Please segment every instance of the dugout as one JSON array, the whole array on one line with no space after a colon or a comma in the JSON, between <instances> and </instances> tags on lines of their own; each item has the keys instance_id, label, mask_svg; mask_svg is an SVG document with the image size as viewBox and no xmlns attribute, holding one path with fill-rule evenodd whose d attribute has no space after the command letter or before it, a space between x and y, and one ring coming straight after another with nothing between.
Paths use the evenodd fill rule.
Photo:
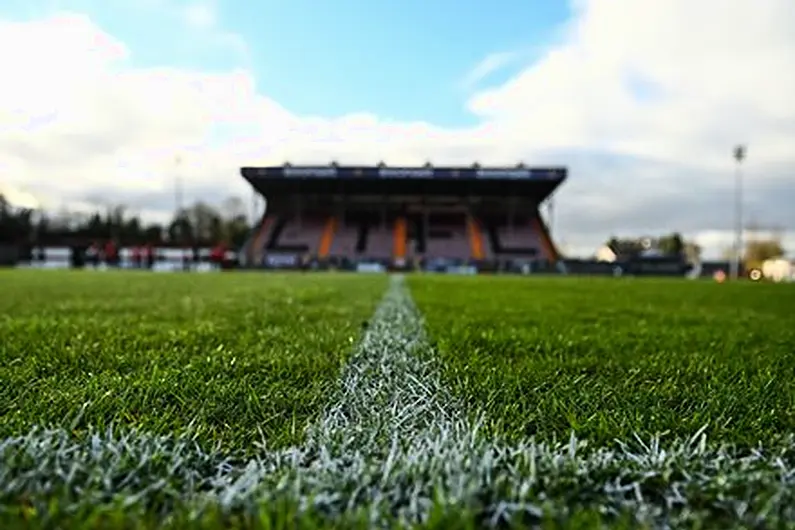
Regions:
<instances>
[{"instance_id":1,"label":"dugout","mask_svg":"<svg viewBox=\"0 0 795 530\"><path fill-rule=\"evenodd\" d=\"M473 268L489 270L520 267L538 263L554 263L561 259L538 207L549 198L568 175L565 167L532 168L521 165L514 167L443 167L337 166L287 166L241 168L242 175L266 201L266 210L241 251L241 265L255 268L340 267L353 269L365 265L401 269L420 267L430 270Z\"/></svg>"}]
</instances>

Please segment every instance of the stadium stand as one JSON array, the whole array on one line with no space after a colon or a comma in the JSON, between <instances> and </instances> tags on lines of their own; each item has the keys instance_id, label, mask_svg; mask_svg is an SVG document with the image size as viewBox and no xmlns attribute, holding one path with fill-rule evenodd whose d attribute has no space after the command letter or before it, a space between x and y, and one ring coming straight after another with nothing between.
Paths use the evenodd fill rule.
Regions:
<instances>
[{"instance_id":1,"label":"stadium stand","mask_svg":"<svg viewBox=\"0 0 795 530\"><path fill-rule=\"evenodd\" d=\"M560 257L538 208L567 177L567 168L489 167L390 167L382 165L372 167L314 166L243 167L241 168L242 175L266 200L267 210L241 250L241 264L248 268L338 267L354 269L364 264L393 269L469 267L478 270L507 270L525 267L552 268Z\"/></svg>"}]
</instances>

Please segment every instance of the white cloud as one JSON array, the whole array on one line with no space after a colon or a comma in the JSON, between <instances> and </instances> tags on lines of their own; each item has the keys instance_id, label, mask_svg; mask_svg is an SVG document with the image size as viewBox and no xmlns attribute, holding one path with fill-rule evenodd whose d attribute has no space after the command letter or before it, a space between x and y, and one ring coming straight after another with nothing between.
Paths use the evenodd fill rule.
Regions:
<instances>
[{"instance_id":1,"label":"white cloud","mask_svg":"<svg viewBox=\"0 0 795 530\"><path fill-rule=\"evenodd\" d=\"M465 76L462 83L464 87L471 87L475 85L497 71L509 65L515 61L520 57L520 53L513 51L506 52L498 52L488 55L472 68Z\"/></svg>"},{"instance_id":2,"label":"white cloud","mask_svg":"<svg viewBox=\"0 0 795 530\"><path fill-rule=\"evenodd\" d=\"M17 189L10 186L3 185L0 182L0 197L7 203L16 208L37 209L40 207L38 200L31 194L22 190Z\"/></svg>"},{"instance_id":3,"label":"white cloud","mask_svg":"<svg viewBox=\"0 0 795 530\"><path fill-rule=\"evenodd\" d=\"M795 71L795 12L791 0L634 0L630 1L580 0L564 39L508 82L473 95L465 105L482 120L476 126L453 130L426 123L388 123L368 113L336 117L297 116L267 97L268 86L256 87L251 73L243 70L214 74L173 69L133 69L126 64L130 50L84 17L64 15L28 23L0 22L0 181L53 201L79 202L104 193L146 210L169 209L173 198L174 155L183 152L182 172L193 194L212 198L248 193L236 169L242 165L284 161L372 163L382 159L392 163L470 163L474 158L484 163L550 163L570 165L572 174L557 198L556 231L571 248L594 248L608 235L678 229L703 239L716 254L731 225L732 145L748 141L747 208L761 221L795 229ZM485 59L480 74L498 66L499 59ZM212 20L198 8L195 20L200 26Z\"/></svg>"}]
</instances>

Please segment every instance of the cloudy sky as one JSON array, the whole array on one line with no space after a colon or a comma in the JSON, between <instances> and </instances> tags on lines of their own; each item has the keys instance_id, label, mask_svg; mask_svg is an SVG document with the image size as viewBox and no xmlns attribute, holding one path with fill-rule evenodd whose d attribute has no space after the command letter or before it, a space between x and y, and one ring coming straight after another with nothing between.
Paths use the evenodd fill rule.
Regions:
<instances>
[{"instance_id":1,"label":"cloudy sky","mask_svg":"<svg viewBox=\"0 0 795 530\"><path fill-rule=\"evenodd\" d=\"M787 229L789 250L795 250L795 2L791 0L496 0L403 0L392 2L297 0L2 0L0 14L0 188L34 196L49 207L87 207L105 201L127 204L151 218L163 217L173 206L175 172L184 176L187 197L218 201L229 196L251 196L238 173L239 166L292 161L296 163L374 163L382 159L391 164L517 163L567 165L571 175L557 195L554 228L558 241L575 253L590 253L611 234L630 235L678 230L697 240L714 256L730 241L734 162L730 153L738 141L750 146L745 166L746 214L750 220Z\"/></svg>"}]
</instances>

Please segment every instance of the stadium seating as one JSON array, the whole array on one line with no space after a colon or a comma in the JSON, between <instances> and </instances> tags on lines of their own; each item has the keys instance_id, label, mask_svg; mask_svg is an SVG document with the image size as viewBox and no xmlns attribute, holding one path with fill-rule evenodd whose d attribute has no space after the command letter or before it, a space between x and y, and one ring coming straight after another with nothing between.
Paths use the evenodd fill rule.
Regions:
<instances>
[{"instance_id":1,"label":"stadium seating","mask_svg":"<svg viewBox=\"0 0 795 530\"><path fill-rule=\"evenodd\" d=\"M382 260L423 258L428 259L445 259L459 261L496 259L549 259L551 242L545 240L542 225L532 216L518 216L510 220L504 215L469 215L442 211L406 217L393 216L386 218L372 213L337 217L326 214L269 216L264 218L245 248L248 263L261 263L263 254L284 253L304 254L324 259L331 257L342 258L362 258Z\"/></svg>"},{"instance_id":2,"label":"stadium seating","mask_svg":"<svg viewBox=\"0 0 795 530\"><path fill-rule=\"evenodd\" d=\"M318 216L284 216L278 220L266 249L272 251L303 253L317 255L325 225L325 219Z\"/></svg>"},{"instance_id":3,"label":"stadium seating","mask_svg":"<svg viewBox=\"0 0 795 530\"><path fill-rule=\"evenodd\" d=\"M424 255L425 259L434 259L438 258L456 260L469 260L472 253L467 232L466 218L463 213L455 214L442 214L432 214L427 217L429 225L424 229L427 236Z\"/></svg>"},{"instance_id":4,"label":"stadium seating","mask_svg":"<svg viewBox=\"0 0 795 530\"><path fill-rule=\"evenodd\" d=\"M391 259L393 255L394 245L394 230L392 226L381 224L374 224L366 227L364 242L364 247L362 248L361 255L366 258L379 259Z\"/></svg>"},{"instance_id":5,"label":"stadium seating","mask_svg":"<svg viewBox=\"0 0 795 530\"><path fill-rule=\"evenodd\" d=\"M541 241L538 233L529 216L518 216L509 220L507 216L498 216L493 215L484 217L483 221L488 237L490 249L497 257L524 258L542 258Z\"/></svg>"},{"instance_id":6,"label":"stadium seating","mask_svg":"<svg viewBox=\"0 0 795 530\"><path fill-rule=\"evenodd\" d=\"M358 255L357 247L357 243L359 239L360 229L359 225L352 223L346 218L341 221L334 235L329 252L329 256L334 257L354 257Z\"/></svg>"}]
</instances>

